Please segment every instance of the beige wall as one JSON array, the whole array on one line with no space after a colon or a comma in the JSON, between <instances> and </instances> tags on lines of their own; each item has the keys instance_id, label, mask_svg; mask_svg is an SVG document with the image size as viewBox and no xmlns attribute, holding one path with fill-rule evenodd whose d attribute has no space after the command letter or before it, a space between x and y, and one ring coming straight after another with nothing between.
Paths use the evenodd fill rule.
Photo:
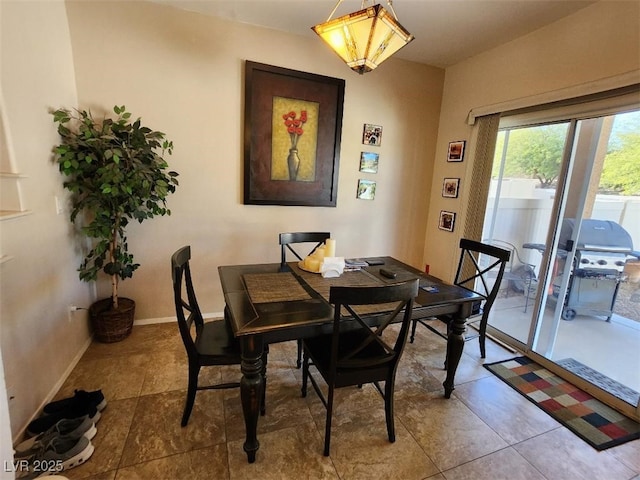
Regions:
<instances>
[{"instance_id":1,"label":"beige wall","mask_svg":"<svg viewBox=\"0 0 640 480\"><path fill-rule=\"evenodd\" d=\"M56 215L54 196L64 197L62 178L50 161L50 150L58 140L49 110L60 107L90 107L96 113L122 103L151 127L166 132L176 145L169 165L180 173L180 188L168 201L174 215L129 228L129 244L142 268L122 285L121 293L137 300L137 320L174 316L169 271L169 254L184 244L192 244L195 259L194 274L204 312L222 312L223 304L216 267L220 264L279 261L278 232L290 230L331 230L337 240L338 254L347 256L389 254L419 266L422 258L431 173L444 76L442 69L391 59L382 69L362 77L350 71L320 41L232 23L145 2L27 2L2 0L2 89L16 166L27 177L21 184L30 215L2 223L2 254L14 257L0 266L2 301L0 324L0 343L8 392L16 398L10 401L11 431L15 438L56 390L89 339L85 312L77 312L69 323L67 305L89 306L94 286L78 282L76 269L82 259L66 215ZM346 79L346 84L337 208L315 208L242 205L243 63L245 59ZM363 123L375 123L384 126L378 174L360 175L358 171ZM355 199L357 180L361 177L378 181L378 192L374 202ZM109 295L107 282L98 287L97 297Z\"/></svg>"},{"instance_id":2,"label":"beige wall","mask_svg":"<svg viewBox=\"0 0 640 480\"><path fill-rule=\"evenodd\" d=\"M443 70L393 59L363 78L349 71L319 41L218 20L141 2L69 2L65 7L59 2L0 1L2 51L1 90L16 165L27 177L22 183L25 201L32 214L0 224L2 254L14 257L0 266L1 295L0 344L7 388L17 398L9 402L12 433L16 434L55 389L86 344L88 333L83 312L67 321L67 304L87 306L93 298L91 286L78 282L76 271L80 258L66 216L55 213L53 196L63 195L60 176L50 162L50 148L58 141L48 109L78 105L99 111L123 103L150 126L166 132L176 145L170 166L180 172L180 189L169 201L173 215L130 228L130 245L142 266L133 279L124 282L122 292L138 301L138 319L172 317L168 255L179 246L190 242L196 255L195 276L205 312L220 312L222 304L216 266L236 262L278 261L277 233L286 230L331 229L338 242L338 253L345 256L391 254L419 267L426 260L438 276L450 277L458 236L436 230L437 213L444 208L460 212L463 220L473 144L463 164L446 164L445 158L448 141L473 138L465 120L471 108L580 84L638 68L638 3L604 2L585 9L549 27L448 69L443 95ZM245 59L347 79L337 208L242 206L242 66ZM379 174L362 176L378 180L378 194L374 202L355 200L363 123L384 125ZM440 198L442 177L462 177L462 196L456 200ZM108 295L105 286L100 286L98 296Z\"/></svg>"},{"instance_id":3,"label":"beige wall","mask_svg":"<svg viewBox=\"0 0 640 480\"><path fill-rule=\"evenodd\" d=\"M6 130L11 146L12 161L19 173L25 176L20 182L24 204L31 214L0 222L1 246L2 254L13 258L0 265L1 296L0 325L0 346L7 390L12 399L9 404L12 431L15 436L56 387L89 339L85 312L76 312L70 322L67 313L68 304L87 305L91 297L91 287L79 281L75 270L81 259L71 241L71 234L67 215L56 215L54 196L64 196L59 175L51 160L51 149L58 137L48 109L63 104L75 106L77 99L65 8L63 2L16 2L3 0L0 7L1 57L0 81L2 108L7 121ZM2 424L3 434L8 425Z\"/></svg>"},{"instance_id":4,"label":"beige wall","mask_svg":"<svg viewBox=\"0 0 640 480\"><path fill-rule=\"evenodd\" d=\"M585 8L573 15L516 40L467 60L447 69L440 120L425 246L424 261L430 264L432 273L443 278L452 279L458 256L458 243L464 224L469 191L474 186L470 176L473 163L473 128L465 123L471 109L577 86L640 69L640 3L603 1ZM467 139L467 151L463 163L446 163L447 142ZM442 180L446 177L462 177L459 199L446 199L441 197ZM437 230L439 210L450 210L458 213L455 232L451 233ZM640 82L640 73L636 72L636 82Z\"/></svg>"},{"instance_id":5,"label":"beige wall","mask_svg":"<svg viewBox=\"0 0 640 480\"><path fill-rule=\"evenodd\" d=\"M141 266L133 278L122 283L122 294L136 299L138 319L174 316L169 271L169 256L180 246L191 243L195 262L195 279L204 312L222 312L223 302L216 267L225 264L279 261L278 232L302 230L331 231L337 242L337 254L347 256L390 254L417 266L421 265L424 236L432 163L444 74L444 70L393 59L373 73L362 77L351 71L318 40L230 22L144 2L67 2L80 105L98 109L124 103L151 127L165 132L176 146L169 165L180 173L178 192L169 199L172 215L129 228L129 244ZM332 208L243 205L243 65L244 59L346 79L337 207ZM359 174L360 151L367 150L361 143L364 122L384 126L378 174ZM357 182L360 177L377 180L377 194L374 202L355 199ZM100 296L107 296L106 285L101 285Z\"/></svg>"}]
</instances>

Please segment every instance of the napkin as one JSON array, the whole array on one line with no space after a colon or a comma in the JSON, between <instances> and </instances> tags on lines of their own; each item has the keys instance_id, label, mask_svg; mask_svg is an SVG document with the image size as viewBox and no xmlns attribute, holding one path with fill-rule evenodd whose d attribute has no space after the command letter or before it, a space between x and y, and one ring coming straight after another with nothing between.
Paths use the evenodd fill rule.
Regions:
<instances>
[{"instance_id":1,"label":"napkin","mask_svg":"<svg viewBox=\"0 0 640 480\"><path fill-rule=\"evenodd\" d=\"M332 278L339 277L343 273L345 266L345 262L344 257L325 257L320 270L321 273L324 278Z\"/></svg>"}]
</instances>

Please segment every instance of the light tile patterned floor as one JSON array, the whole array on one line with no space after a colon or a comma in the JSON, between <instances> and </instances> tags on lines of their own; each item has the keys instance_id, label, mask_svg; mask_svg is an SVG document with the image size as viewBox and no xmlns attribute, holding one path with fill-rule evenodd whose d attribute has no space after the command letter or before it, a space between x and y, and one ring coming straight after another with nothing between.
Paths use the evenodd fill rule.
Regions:
<instances>
[{"instance_id":1,"label":"light tile patterned floor","mask_svg":"<svg viewBox=\"0 0 640 480\"><path fill-rule=\"evenodd\" d=\"M414 344L408 344L398 373L396 396L396 443L387 442L383 401L371 386L338 390L330 457L323 457L324 409L312 390L306 399L300 397L301 372L295 368L295 343L271 345L268 369L267 414L259 420L260 447L255 464L248 464L242 448L244 430L238 390L199 392L188 427L179 427L186 388L186 356L175 324L136 326L130 338L116 344L92 344L57 395L57 399L73 394L73 388L102 389L109 403L98 425L94 455L86 464L63 473L71 479L252 479L431 479L435 480L600 479L640 479L640 440L599 453L545 414L483 368L476 340L466 343L452 399L444 399L442 385L445 341L420 327ZM239 367L203 370L203 381L239 377ZM490 342L486 363L514 356Z\"/></svg>"}]
</instances>

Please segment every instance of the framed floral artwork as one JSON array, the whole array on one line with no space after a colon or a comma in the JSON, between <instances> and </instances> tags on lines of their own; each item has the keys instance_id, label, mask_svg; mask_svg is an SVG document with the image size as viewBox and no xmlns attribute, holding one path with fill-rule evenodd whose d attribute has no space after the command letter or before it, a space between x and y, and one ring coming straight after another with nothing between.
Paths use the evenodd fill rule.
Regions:
<instances>
[{"instance_id":1,"label":"framed floral artwork","mask_svg":"<svg viewBox=\"0 0 640 480\"><path fill-rule=\"evenodd\" d=\"M449 232L453 232L454 228L456 213L444 210L440 212L438 228Z\"/></svg>"},{"instance_id":2,"label":"framed floral artwork","mask_svg":"<svg viewBox=\"0 0 640 480\"><path fill-rule=\"evenodd\" d=\"M361 152L360 165L360 169L359 167L360 172L369 173L378 173L378 166L379 154L371 152Z\"/></svg>"},{"instance_id":3,"label":"framed floral artwork","mask_svg":"<svg viewBox=\"0 0 640 480\"><path fill-rule=\"evenodd\" d=\"M370 124L364 124L363 137L362 143L366 145L377 146L381 146L382 130L382 126Z\"/></svg>"},{"instance_id":4,"label":"framed floral artwork","mask_svg":"<svg viewBox=\"0 0 640 480\"><path fill-rule=\"evenodd\" d=\"M358 180L357 197L359 199L370 200L374 200L376 191L376 183L377 182L363 179Z\"/></svg>"},{"instance_id":5,"label":"framed floral artwork","mask_svg":"<svg viewBox=\"0 0 640 480\"><path fill-rule=\"evenodd\" d=\"M462 162L464 157L465 146L466 142L464 141L455 141L449 143L447 159L448 162Z\"/></svg>"},{"instance_id":6,"label":"framed floral artwork","mask_svg":"<svg viewBox=\"0 0 640 480\"><path fill-rule=\"evenodd\" d=\"M456 198L458 197L460 178L444 178L442 192L442 197L451 198Z\"/></svg>"},{"instance_id":7,"label":"framed floral artwork","mask_svg":"<svg viewBox=\"0 0 640 480\"><path fill-rule=\"evenodd\" d=\"M262 205L336 206L345 80L247 61L245 67L244 171L244 203Z\"/></svg>"}]
</instances>

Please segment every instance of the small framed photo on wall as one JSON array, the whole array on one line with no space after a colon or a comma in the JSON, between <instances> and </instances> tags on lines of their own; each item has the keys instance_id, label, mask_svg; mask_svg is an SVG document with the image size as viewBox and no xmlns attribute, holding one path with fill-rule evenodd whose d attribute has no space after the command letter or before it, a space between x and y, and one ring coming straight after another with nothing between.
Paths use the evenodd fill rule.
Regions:
<instances>
[{"instance_id":1,"label":"small framed photo on wall","mask_svg":"<svg viewBox=\"0 0 640 480\"><path fill-rule=\"evenodd\" d=\"M371 173L378 173L378 166L379 154L370 152L361 152L360 165L360 169L359 167L360 172Z\"/></svg>"},{"instance_id":2,"label":"small framed photo on wall","mask_svg":"<svg viewBox=\"0 0 640 480\"><path fill-rule=\"evenodd\" d=\"M462 162L464 157L465 145L466 141L455 141L449 143L447 159L448 162Z\"/></svg>"},{"instance_id":3,"label":"small framed photo on wall","mask_svg":"<svg viewBox=\"0 0 640 480\"><path fill-rule=\"evenodd\" d=\"M382 130L382 126L370 124L364 124L363 137L362 143L366 145L379 146L381 145Z\"/></svg>"},{"instance_id":4,"label":"small framed photo on wall","mask_svg":"<svg viewBox=\"0 0 640 480\"><path fill-rule=\"evenodd\" d=\"M357 194L358 199L370 200L374 200L376 191L376 182L374 181L359 179L358 183Z\"/></svg>"},{"instance_id":5,"label":"small framed photo on wall","mask_svg":"<svg viewBox=\"0 0 640 480\"><path fill-rule=\"evenodd\" d=\"M449 198L456 198L458 197L460 178L444 178L442 192L442 197Z\"/></svg>"},{"instance_id":6,"label":"small framed photo on wall","mask_svg":"<svg viewBox=\"0 0 640 480\"><path fill-rule=\"evenodd\" d=\"M454 228L456 213L442 210L440 213L439 222L438 228L449 232L453 232Z\"/></svg>"}]
</instances>

